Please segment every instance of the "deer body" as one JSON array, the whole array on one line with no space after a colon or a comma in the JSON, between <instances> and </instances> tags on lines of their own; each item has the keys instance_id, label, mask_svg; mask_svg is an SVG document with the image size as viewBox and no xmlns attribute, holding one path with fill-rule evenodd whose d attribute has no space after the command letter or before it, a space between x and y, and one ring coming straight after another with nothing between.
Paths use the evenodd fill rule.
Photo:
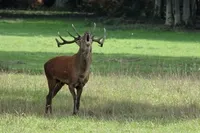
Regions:
<instances>
[{"instance_id":1,"label":"deer body","mask_svg":"<svg viewBox=\"0 0 200 133\"><path fill-rule=\"evenodd\" d=\"M49 109L51 114L52 112L52 106L51 108L53 98L62 87L64 84L68 85L70 91L73 97L74 102L73 113L74 115L78 112L80 104L80 99L84 85L88 82L89 79L90 67L92 60L92 42L94 41L100 43L102 47L105 38L94 39L94 36L87 32L82 36L80 36L77 32L74 27L73 27L77 34L78 34L78 38L74 36L69 33L69 35L73 37L75 39L72 41L67 41L63 39L59 34L59 36L63 42L61 43L56 39L58 46L71 43L76 42L80 48L79 49L77 53L72 56L61 56L55 57L46 62L44 65L45 74L48 82L49 92L47 96L46 97L46 104L45 113L49 113L48 112Z\"/></svg>"},{"instance_id":2,"label":"deer body","mask_svg":"<svg viewBox=\"0 0 200 133\"><path fill-rule=\"evenodd\" d=\"M73 85L74 87L78 86L78 80L81 81L88 81L85 79L89 78L89 71L92 59L91 56L91 52L88 59L86 58L81 57L81 53L78 53L72 56L61 56L50 59L49 61L45 63L44 67L46 75L49 79L52 79L59 80L59 81L68 85ZM84 84L87 82L82 82L80 83ZM58 64L63 64L61 65L56 65ZM66 63L63 63L64 62Z\"/></svg>"}]
</instances>

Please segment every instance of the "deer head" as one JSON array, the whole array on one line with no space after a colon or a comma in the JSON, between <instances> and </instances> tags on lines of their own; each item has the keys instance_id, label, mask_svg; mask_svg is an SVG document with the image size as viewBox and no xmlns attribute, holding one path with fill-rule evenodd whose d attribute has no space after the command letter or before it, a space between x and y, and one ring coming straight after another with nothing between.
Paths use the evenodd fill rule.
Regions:
<instances>
[{"instance_id":1,"label":"deer head","mask_svg":"<svg viewBox=\"0 0 200 133\"><path fill-rule=\"evenodd\" d=\"M104 40L106 39L106 30L104 27L104 36L99 38L96 38L95 36L88 32L85 32L83 36L80 35L77 31L73 24L72 23L72 27L77 35L77 36L72 35L69 31L67 31L70 36L74 38L74 40L70 41L65 40L59 33L58 31L58 35L63 42L59 42L57 38L56 40L58 48L59 47L62 45L67 44L76 43L80 48L80 50L87 51L87 50L91 50L92 44L94 42L96 42L100 44L100 47L103 47ZM93 31L95 30L96 26L95 22L94 25Z\"/></svg>"}]
</instances>

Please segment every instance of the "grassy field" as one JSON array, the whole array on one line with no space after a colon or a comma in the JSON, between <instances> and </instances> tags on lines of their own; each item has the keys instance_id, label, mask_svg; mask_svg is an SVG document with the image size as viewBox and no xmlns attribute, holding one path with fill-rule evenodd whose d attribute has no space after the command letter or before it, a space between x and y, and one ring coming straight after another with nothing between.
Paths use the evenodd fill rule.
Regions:
<instances>
[{"instance_id":1,"label":"grassy field","mask_svg":"<svg viewBox=\"0 0 200 133\"><path fill-rule=\"evenodd\" d=\"M94 35L101 36L103 33L103 27L107 28L107 39L103 48L93 45L93 63L91 68L92 72L91 77L85 88L82 96L80 113L76 116L72 116L72 97L67 88L68 87L64 87L53 100L53 115L49 116L44 116L45 97L48 91L45 77L43 73L43 64L50 58L59 55L71 55L77 51L78 47L72 44L57 48L55 41L58 31L68 39L66 30L73 32L71 25L73 23L81 33L92 28L92 20L82 19L59 19L55 20L47 19L1 19L0 22L0 92L0 132L4 133L27 132L33 133L44 132L97 132L101 133L110 132L152 132L156 133L167 132L199 132L200 128L200 75L200 33L188 31L169 31L155 27L131 25L111 26L102 24L97 22L97 28Z\"/></svg>"}]
</instances>

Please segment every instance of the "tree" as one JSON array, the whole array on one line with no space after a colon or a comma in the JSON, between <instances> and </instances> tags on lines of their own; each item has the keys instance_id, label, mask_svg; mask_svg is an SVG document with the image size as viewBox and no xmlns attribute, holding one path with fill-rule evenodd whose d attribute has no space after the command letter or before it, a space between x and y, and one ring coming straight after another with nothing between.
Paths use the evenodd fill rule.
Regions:
<instances>
[{"instance_id":1,"label":"tree","mask_svg":"<svg viewBox=\"0 0 200 133\"><path fill-rule=\"evenodd\" d=\"M166 5L166 16L165 25L171 26L173 24L173 20L172 9L172 0L167 0Z\"/></svg>"},{"instance_id":2,"label":"tree","mask_svg":"<svg viewBox=\"0 0 200 133\"><path fill-rule=\"evenodd\" d=\"M161 16L161 4L162 0L155 0L154 11L154 16L160 18Z\"/></svg>"},{"instance_id":3,"label":"tree","mask_svg":"<svg viewBox=\"0 0 200 133\"><path fill-rule=\"evenodd\" d=\"M65 2L69 1L67 0L56 0L55 3L55 7L58 8L63 8L65 6Z\"/></svg>"},{"instance_id":4,"label":"tree","mask_svg":"<svg viewBox=\"0 0 200 133\"><path fill-rule=\"evenodd\" d=\"M40 0L43 1L44 6L49 7L53 6L56 0Z\"/></svg>"},{"instance_id":5,"label":"tree","mask_svg":"<svg viewBox=\"0 0 200 133\"><path fill-rule=\"evenodd\" d=\"M183 18L182 16L183 20L183 21L185 25L189 25L190 21L189 23L190 17L190 0L183 0Z\"/></svg>"},{"instance_id":6,"label":"tree","mask_svg":"<svg viewBox=\"0 0 200 133\"><path fill-rule=\"evenodd\" d=\"M181 24L181 20L180 9L180 0L174 0L174 25L176 26Z\"/></svg>"},{"instance_id":7,"label":"tree","mask_svg":"<svg viewBox=\"0 0 200 133\"><path fill-rule=\"evenodd\" d=\"M195 21L197 13L198 1L199 0L191 0L191 17L193 22ZM194 24L195 23L193 23L193 24Z\"/></svg>"}]
</instances>

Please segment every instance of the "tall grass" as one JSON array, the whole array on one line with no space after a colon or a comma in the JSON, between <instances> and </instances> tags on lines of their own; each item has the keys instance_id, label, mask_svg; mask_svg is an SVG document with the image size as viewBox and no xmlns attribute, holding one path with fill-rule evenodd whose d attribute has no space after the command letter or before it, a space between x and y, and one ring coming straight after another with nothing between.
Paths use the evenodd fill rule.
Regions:
<instances>
[{"instance_id":1,"label":"tall grass","mask_svg":"<svg viewBox=\"0 0 200 133\"><path fill-rule=\"evenodd\" d=\"M199 76L197 75L185 76L174 73L175 74L163 75L134 75L113 73L113 74L104 75L98 74L92 74L90 79L84 90L82 101L82 107L81 115L86 116L93 116L99 118L104 118L121 120L132 119L130 120L138 119L161 118L165 119L172 118L185 118L190 117L195 118L199 116L198 105L199 107ZM1 92L0 100L1 102L1 113L18 114L42 116L44 112L45 98L48 92L46 79L44 75L40 75L9 73L2 72L0 76ZM72 98L66 86L65 86L59 95L55 99L54 107L56 116L67 115L71 115L72 107Z\"/></svg>"},{"instance_id":2,"label":"tall grass","mask_svg":"<svg viewBox=\"0 0 200 133\"><path fill-rule=\"evenodd\" d=\"M72 97L66 85L57 95L53 100L53 115L48 117L44 115L45 98L48 92L46 81L44 75L33 75L6 73L0 73L0 110L1 128L3 132L20 132L43 132L47 131L54 132L73 131L82 132L124 132L143 131L147 132L156 131L176 131L175 125L183 129L180 131L190 131L183 126L190 126L194 132L200 129L196 127L199 120L200 113L199 108L200 98L200 94L198 77L189 76L185 77L173 76L157 77L129 76L112 74L108 76L96 75L92 75L89 82L84 89L81 101L81 108L78 116L74 117L72 115Z\"/></svg>"}]
</instances>

